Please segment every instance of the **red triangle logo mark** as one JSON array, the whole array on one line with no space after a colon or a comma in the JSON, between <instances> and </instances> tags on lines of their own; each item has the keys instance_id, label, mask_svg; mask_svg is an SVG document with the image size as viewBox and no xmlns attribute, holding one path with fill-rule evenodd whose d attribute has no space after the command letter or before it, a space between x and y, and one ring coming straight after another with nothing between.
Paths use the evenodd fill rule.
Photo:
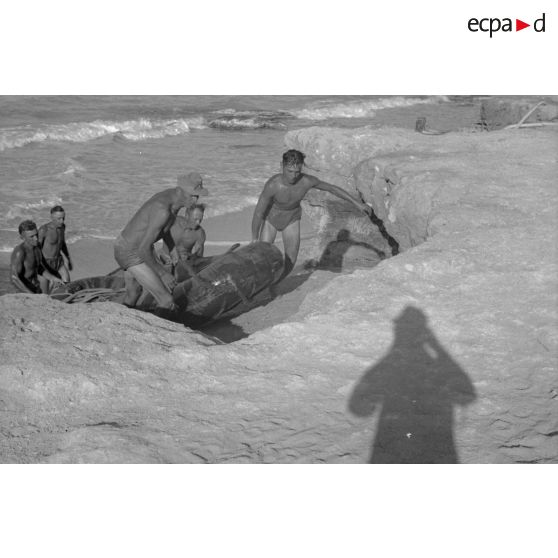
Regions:
<instances>
[{"instance_id":1,"label":"red triangle logo mark","mask_svg":"<svg viewBox=\"0 0 558 558\"><path fill-rule=\"evenodd\" d=\"M516 31L519 31L526 28L530 26L531 25L522 21L523 20L516 19Z\"/></svg>"}]
</instances>

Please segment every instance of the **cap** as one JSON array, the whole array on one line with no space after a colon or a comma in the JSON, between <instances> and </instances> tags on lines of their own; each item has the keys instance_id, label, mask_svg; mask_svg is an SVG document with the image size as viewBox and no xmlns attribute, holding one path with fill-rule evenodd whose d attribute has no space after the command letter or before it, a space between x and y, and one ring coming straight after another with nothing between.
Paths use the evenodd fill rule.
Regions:
<instances>
[{"instance_id":1,"label":"cap","mask_svg":"<svg viewBox=\"0 0 558 558\"><path fill-rule=\"evenodd\" d=\"M199 196L204 195L208 195L208 190L202 187L202 178L200 174L196 172L190 172L190 173L179 175L177 178L177 185L190 194Z\"/></svg>"}]
</instances>

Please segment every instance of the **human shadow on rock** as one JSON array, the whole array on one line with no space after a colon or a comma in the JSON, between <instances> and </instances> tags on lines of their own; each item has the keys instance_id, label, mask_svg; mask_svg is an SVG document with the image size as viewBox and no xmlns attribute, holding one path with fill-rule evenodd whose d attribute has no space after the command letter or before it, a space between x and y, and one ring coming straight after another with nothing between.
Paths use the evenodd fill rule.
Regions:
<instances>
[{"instance_id":1,"label":"human shadow on rock","mask_svg":"<svg viewBox=\"0 0 558 558\"><path fill-rule=\"evenodd\" d=\"M476 397L474 387L467 375L442 346L428 325L426 315L419 309L409 305L394 321L395 338L387 356L366 371L350 397L349 410L358 417L369 417L379 410L380 415L369 461L371 463L459 463L454 440L454 405L469 405Z\"/></svg>"},{"instance_id":2,"label":"human shadow on rock","mask_svg":"<svg viewBox=\"0 0 558 558\"><path fill-rule=\"evenodd\" d=\"M343 263L344 257L348 250L353 247L358 247L363 248L371 253L370 255L375 259L381 259L385 258L384 252L365 242L358 241L352 238L350 232L346 229L341 229L338 233L336 239L328 243L315 267L318 269L326 269L330 271L339 272L343 270Z\"/></svg>"}]
</instances>

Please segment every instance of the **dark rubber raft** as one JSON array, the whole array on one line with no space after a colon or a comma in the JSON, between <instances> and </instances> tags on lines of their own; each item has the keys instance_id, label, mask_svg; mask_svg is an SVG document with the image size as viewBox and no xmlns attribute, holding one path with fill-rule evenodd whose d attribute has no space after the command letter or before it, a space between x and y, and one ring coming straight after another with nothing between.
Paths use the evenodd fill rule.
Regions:
<instances>
[{"instance_id":1,"label":"dark rubber raft","mask_svg":"<svg viewBox=\"0 0 558 558\"><path fill-rule=\"evenodd\" d=\"M217 318L242 302L246 302L258 293L273 284L281 275L283 268L283 257L280 250L272 244L260 242L250 244L217 258L210 264L202 269L198 274L200 281L189 279L178 284L173 291L173 299L188 315L209 321Z\"/></svg>"},{"instance_id":2,"label":"dark rubber raft","mask_svg":"<svg viewBox=\"0 0 558 558\"><path fill-rule=\"evenodd\" d=\"M198 325L212 321L243 302L247 302L258 293L273 284L280 276L283 269L283 257L280 250L272 244L261 242L256 242L218 256L203 259L203 268L197 272L199 280L188 278L178 283L173 291L173 297L180 311L164 317L190 325ZM51 297L69 303L107 301L122 303L125 292L124 274L121 270L107 275L76 280L58 288L51 293ZM144 292L138 303L138 309L160 314L150 293ZM177 269L179 280L184 277L183 270Z\"/></svg>"}]
</instances>

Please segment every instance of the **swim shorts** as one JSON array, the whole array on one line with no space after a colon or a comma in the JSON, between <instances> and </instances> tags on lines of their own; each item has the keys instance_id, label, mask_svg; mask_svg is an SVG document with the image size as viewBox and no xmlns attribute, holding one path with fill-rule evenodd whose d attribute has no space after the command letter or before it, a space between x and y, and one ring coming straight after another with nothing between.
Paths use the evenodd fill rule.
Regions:
<instances>
[{"instance_id":1,"label":"swim shorts","mask_svg":"<svg viewBox=\"0 0 558 558\"><path fill-rule=\"evenodd\" d=\"M283 230L292 223L300 220L302 215L302 209L300 205L292 209L281 209L274 205L273 205L266 216L266 220L279 231Z\"/></svg>"},{"instance_id":2,"label":"swim shorts","mask_svg":"<svg viewBox=\"0 0 558 558\"><path fill-rule=\"evenodd\" d=\"M42 293L38 279L31 279L33 280L28 280L29 282L35 290L34 293L38 294ZM23 290L16 282L12 281L11 280L12 285L16 288L18 292L24 293L28 293L28 291L27 290Z\"/></svg>"},{"instance_id":3,"label":"swim shorts","mask_svg":"<svg viewBox=\"0 0 558 558\"><path fill-rule=\"evenodd\" d=\"M140 256L136 249L131 246L120 234L114 243L114 257L121 268L125 270L138 264L144 263L144 260Z\"/></svg>"}]
</instances>

